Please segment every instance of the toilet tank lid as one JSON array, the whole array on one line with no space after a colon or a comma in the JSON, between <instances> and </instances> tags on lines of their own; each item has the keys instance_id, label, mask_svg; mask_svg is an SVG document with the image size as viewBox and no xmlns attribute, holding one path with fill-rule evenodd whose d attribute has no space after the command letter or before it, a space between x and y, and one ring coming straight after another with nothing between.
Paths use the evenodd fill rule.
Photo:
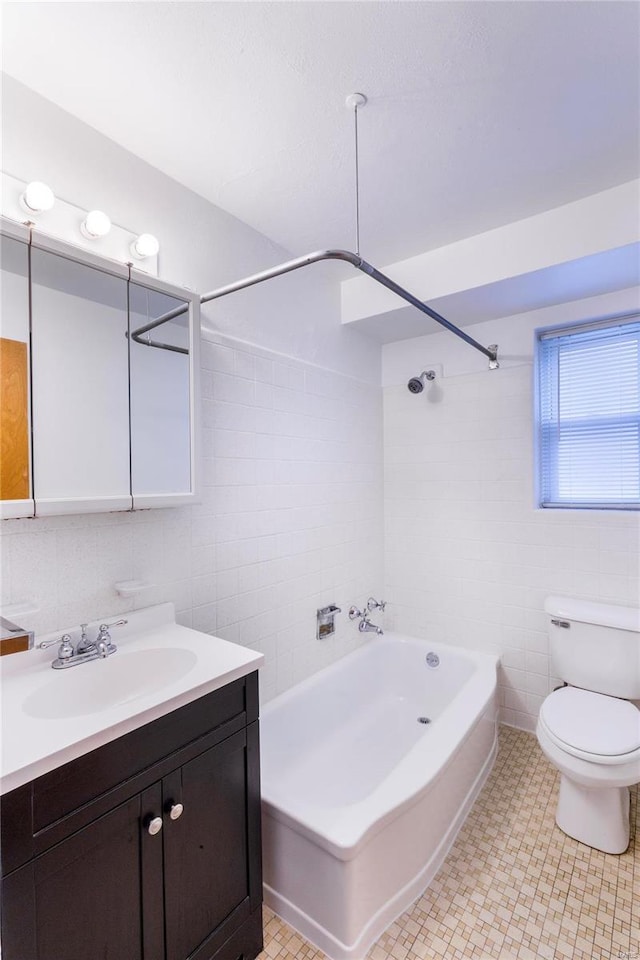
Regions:
<instances>
[{"instance_id":1,"label":"toilet tank lid","mask_svg":"<svg viewBox=\"0 0 640 960\"><path fill-rule=\"evenodd\" d=\"M599 625L617 629L640 632L640 608L593 602L584 600L557 596L550 596L545 599L544 608L546 613L561 619Z\"/></svg>"}]
</instances>

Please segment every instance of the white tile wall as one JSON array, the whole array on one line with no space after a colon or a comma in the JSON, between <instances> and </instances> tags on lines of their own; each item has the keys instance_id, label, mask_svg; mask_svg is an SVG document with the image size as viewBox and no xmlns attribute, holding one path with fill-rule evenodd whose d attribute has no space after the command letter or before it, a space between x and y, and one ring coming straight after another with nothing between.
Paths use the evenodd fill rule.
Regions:
<instances>
[{"instance_id":1,"label":"white tile wall","mask_svg":"<svg viewBox=\"0 0 640 960\"><path fill-rule=\"evenodd\" d=\"M2 603L14 603L36 597L41 612L22 623L39 631L53 630L155 602L174 600L180 622L265 652L266 664L262 672L262 699L267 699L357 646L361 637L346 615L348 606L382 590L382 415L380 387L228 338L206 334L202 347L204 490L201 505L170 510L4 521L2 525ZM335 638L320 642L315 639L315 610L333 601L343 608ZM139 577L156 585L134 601L121 599L113 590L114 581Z\"/></svg>"},{"instance_id":2,"label":"white tile wall","mask_svg":"<svg viewBox=\"0 0 640 960\"><path fill-rule=\"evenodd\" d=\"M639 523L637 513L535 510L533 505L532 368L529 362L496 370L442 378L418 396L411 395L404 385L386 387L384 394L385 470L385 588L390 625L407 633L501 654L500 693L504 721L533 730L541 700L559 681L551 672L543 614L543 598L552 593L619 603L639 604Z\"/></svg>"}]
</instances>

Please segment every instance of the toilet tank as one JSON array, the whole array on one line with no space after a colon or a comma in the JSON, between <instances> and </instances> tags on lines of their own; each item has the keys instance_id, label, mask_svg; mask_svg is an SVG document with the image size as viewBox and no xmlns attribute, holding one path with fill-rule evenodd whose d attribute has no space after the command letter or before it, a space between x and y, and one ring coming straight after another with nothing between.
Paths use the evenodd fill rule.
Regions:
<instances>
[{"instance_id":1,"label":"toilet tank","mask_svg":"<svg viewBox=\"0 0 640 960\"><path fill-rule=\"evenodd\" d=\"M640 609L554 596L549 596L544 605L548 620L548 631L551 659L556 675L571 685L612 696L632 700L640 699Z\"/></svg>"}]
</instances>

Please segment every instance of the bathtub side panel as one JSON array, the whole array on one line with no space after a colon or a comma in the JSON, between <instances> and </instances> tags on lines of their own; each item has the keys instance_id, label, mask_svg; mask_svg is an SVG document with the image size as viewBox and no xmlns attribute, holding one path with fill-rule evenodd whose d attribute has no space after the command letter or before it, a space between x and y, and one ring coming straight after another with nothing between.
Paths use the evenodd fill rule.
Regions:
<instances>
[{"instance_id":1,"label":"bathtub side panel","mask_svg":"<svg viewBox=\"0 0 640 960\"><path fill-rule=\"evenodd\" d=\"M350 930L349 915L353 910L352 898L354 861L343 861L281 821L263 811L262 825L264 902L284 920L336 960L350 955L342 949L346 943L343 939Z\"/></svg>"},{"instance_id":2,"label":"bathtub side panel","mask_svg":"<svg viewBox=\"0 0 640 960\"><path fill-rule=\"evenodd\" d=\"M338 859L320 845L265 811L263 817L265 903L334 960L360 960L383 930L420 895L438 870L493 762L496 738L496 708L494 696L481 716L437 776L412 804L391 815L380 831L355 852L353 859Z\"/></svg>"},{"instance_id":3,"label":"bathtub side panel","mask_svg":"<svg viewBox=\"0 0 640 960\"><path fill-rule=\"evenodd\" d=\"M364 957L370 945L427 887L439 869L491 768L495 757L496 735L495 706L492 702L437 778L415 803L386 825L358 855L351 881L355 886L347 942L357 947L352 957Z\"/></svg>"}]
</instances>

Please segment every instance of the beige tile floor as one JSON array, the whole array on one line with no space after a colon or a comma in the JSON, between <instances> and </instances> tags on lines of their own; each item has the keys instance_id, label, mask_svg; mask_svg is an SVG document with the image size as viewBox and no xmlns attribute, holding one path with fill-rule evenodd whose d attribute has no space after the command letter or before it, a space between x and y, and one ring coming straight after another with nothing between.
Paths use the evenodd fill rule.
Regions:
<instances>
[{"instance_id":1,"label":"beige tile floor","mask_svg":"<svg viewBox=\"0 0 640 960\"><path fill-rule=\"evenodd\" d=\"M499 754L493 771L432 886L381 936L368 953L369 960L486 960L492 958L515 960L640 960L640 857L636 863L640 817L636 787L632 794L632 840L628 851L620 856L605 855L567 837L554 824L558 782L556 772L541 753L534 735L501 726ZM258 960L321 960L325 955L265 908L265 948Z\"/></svg>"}]
</instances>

